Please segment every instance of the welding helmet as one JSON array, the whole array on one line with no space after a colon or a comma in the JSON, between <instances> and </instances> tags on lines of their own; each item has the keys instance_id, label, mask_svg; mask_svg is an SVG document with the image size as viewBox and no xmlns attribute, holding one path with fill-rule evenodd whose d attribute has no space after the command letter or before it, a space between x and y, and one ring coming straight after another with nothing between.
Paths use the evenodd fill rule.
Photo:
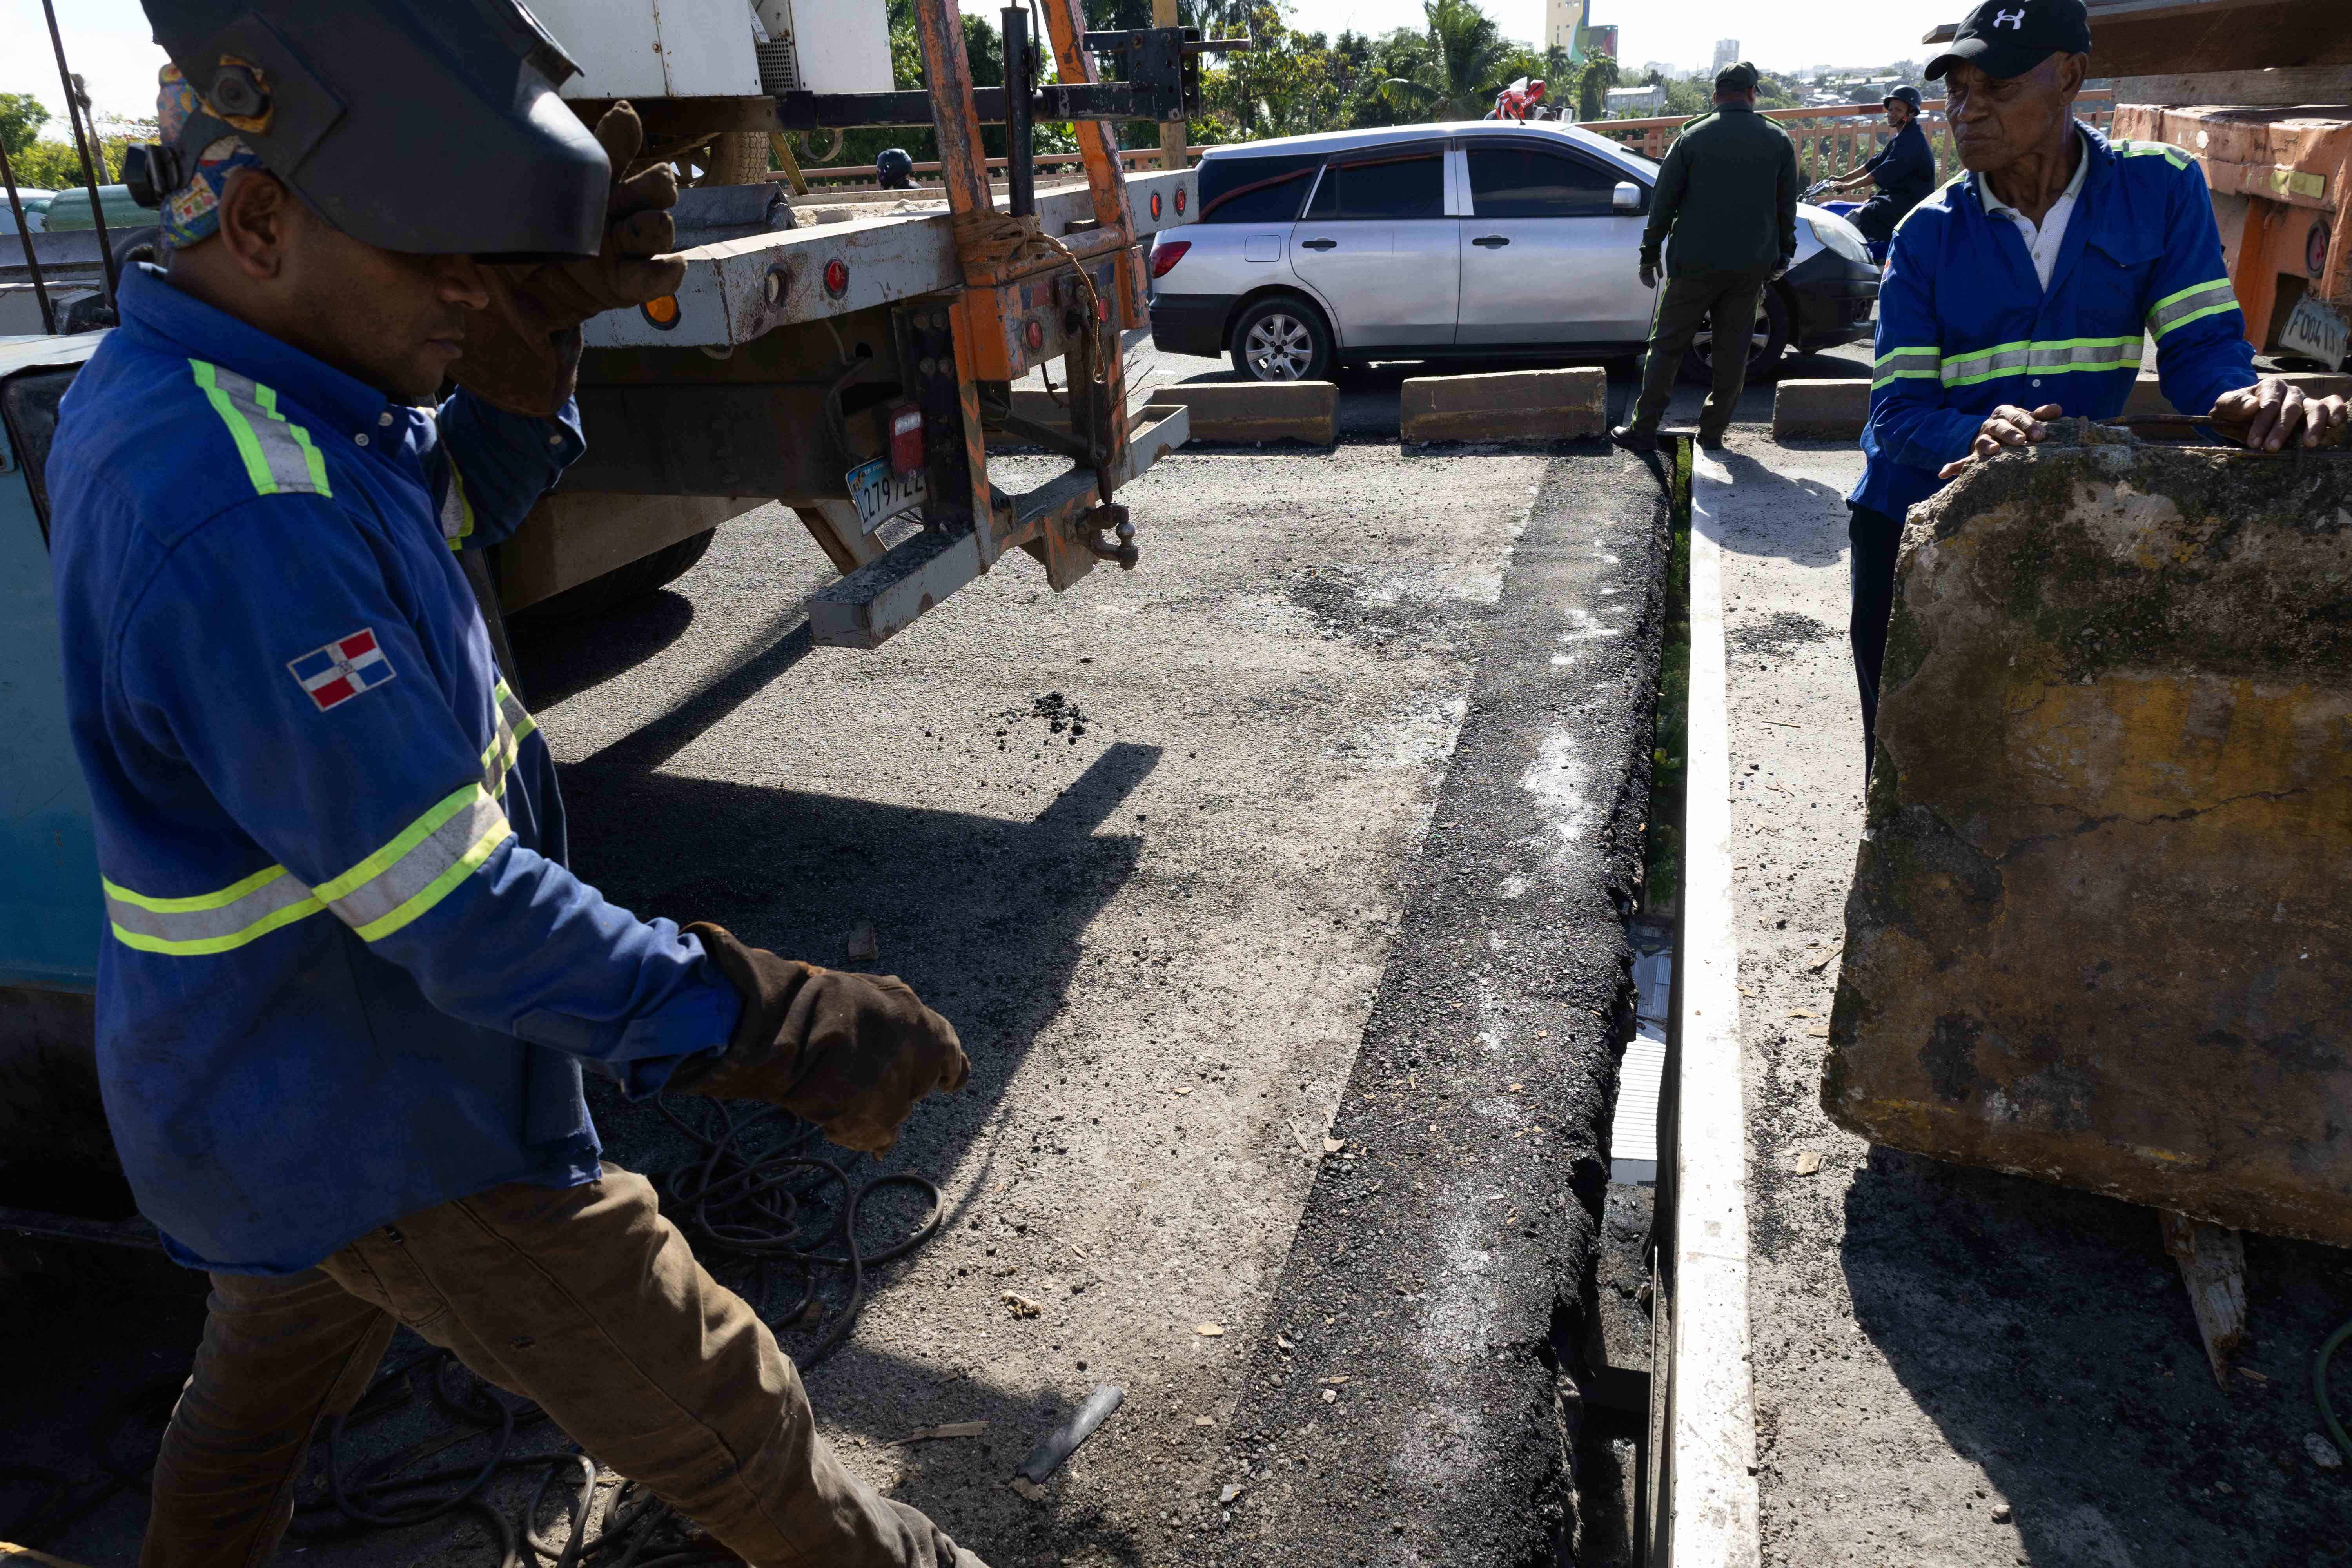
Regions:
<instances>
[{"instance_id":1,"label":"welding helmet","mask_svg":"<svg viewBox=\"0 0 2352 1568\"><path fill-rule=\"evenodd\" d=\"M554 89L579 69L520 0L142 0L157 40L195 93L195 108L168 143L134 149L124 174L135 197L152 206L190 181L203 153L230 137L344 234L379 248L415 254L463 254L506 261L595 256L601 246L613 171L599 143Z\"/></svg>"}]
</instances>

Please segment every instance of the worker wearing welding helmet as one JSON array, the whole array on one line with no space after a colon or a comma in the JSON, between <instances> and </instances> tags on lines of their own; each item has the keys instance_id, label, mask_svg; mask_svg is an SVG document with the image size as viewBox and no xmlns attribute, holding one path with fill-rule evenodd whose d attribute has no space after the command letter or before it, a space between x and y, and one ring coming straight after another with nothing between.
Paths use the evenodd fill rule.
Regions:
<instances>
[{"instance_id":1,"label":"worker wearing welding helmet","mask_svg":"<svg viewBox=\"0 0 2352 1568\"><path fill-rule=\"evenodd\" d=\"M705 1274L641 1177L604 1163L582 1089L586 1067L636 1098L664 1091L767 1100L804 1116L845 1147L882 1152L925 1094L961 1088L970 1069L953 1029L897 980L827 972L748 946L719 928L636 918L571 874L550 752L497 662L464 561L508 534L583 447L571 389L586 318L673 291L673 173L640 163L636 117L615 108L590 132L553 91L575 68L515 0L147 0L165 53L161 138L130 171L160 217L169 264L124 278L121 319L65 398L50 463L53 563L73 734L93 800L109 927L97 994L99 1068L112 1134L142 1210L213 1287L205 1337L159 1455L142 1563L153 1568L243 1568L272 1554L314 1426L351 1408L400 1323L545 1412L591 1455L656 1492L750 1563L964 1568L978 1563L926 1518L849 1477L816 1434L796 1371L748 1305Z\"/></svg>"},{"instance_id":2,"label":"worker wearing welding helmet","mask_svg":"<svg viewBox=\"0 0 2352 1568\"><path fill-rule=\"evenodd\" d=\"M2189 154L2165 142L2111 142L2072 112L2090 66L2091 35L2084 0L1988 0L1970 13L1925 74L1946 84L1948 121L1964 172L1912 210L1896 227L1881 290L1864 475L1851 495L1852 642L1869 755L1905 514L1976 461L2046 438L2060 416L2115 417L2138 378L2145 341L2153 340L2163 394L2177 410L2205 416L2257 450L2333 443L2346 424L2343 398L2307 399L2297 386L2256 374L2203 174Z\"/></svg>"}]
</instances>

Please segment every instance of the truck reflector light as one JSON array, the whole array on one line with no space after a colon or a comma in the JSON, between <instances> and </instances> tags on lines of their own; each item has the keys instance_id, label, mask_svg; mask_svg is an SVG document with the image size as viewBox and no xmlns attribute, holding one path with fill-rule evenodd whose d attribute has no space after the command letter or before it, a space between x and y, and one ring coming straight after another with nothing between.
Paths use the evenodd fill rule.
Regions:
<instances>
[{"instance_id":1,"label":"truck reflector light","mask_svg":"<svg viewBox=\"0 0 2352 1568\"><path fill-rule=\"evenodd\" d=\"M836 258L826 264L823 276L824 289L829 295L838 298L846 292L849 278L849 270L845 263Z\"/></svg>"},{"instance_id":2,"label":"truck reflector light","mask_svg":"<svg viewBox=\"0 0 2352 1568\"><path fill-rule=\"evenodd\" d=\"M1150 276L1156 279L1165 275L1191 249L1191 241L1171 240L1160 243L1151 253Z\"/></svg>"},{"instance_id":3,"label":"truck reflector light","mask_svg":"<svg viewBox=\"0 0 2352 1568\"><path fill-rule=\"evenodd\" d=\"M1032 352L1042 349L1044 339L1043 324L1034 317L1026 321L1024 332L1024 341Z\"/></svg>"},{"instance_id":4,"label":"truck reflector light","mask_svg":"<svg viewBox=\"0 0 2352 1568\"><path fill-rule=\"evenodd\" d=\"M679 306L674 295L665 295L645 303L641 307L641 312L648 323L659 330L665 331L673 330L680 319Z\"/></svg>"},{"instance_id":5,"label":"truck reflector light","mask_svg":"<svg viewBox=\"0 0 2352 1568\"><path fill-rule=\"evenodd\" d=\"M1180 184L1175 190L1174 205L1177 215L1181 216L1186 210L1187 200L1185 188Z\"/></svg>"},{"instance_id":6,"label":"truck reflector light","mask_svg":"<svg viewBox=\"0 0 2352 1568\"><path fill-rule=\"evenodd\" d=\"M1149 206L1150 216L1156 220L1161 216L1162 200L1160 193L1154 192L1150 195Z\"/></svg>"},{"instance_id":7,"label":"truck reflector light","mask_svg":"<svg viewBox=\"0 0 2352 1568\"><path fill-rule=\"evenodd\" d=\"M912 473L924 466L923 437L924 420L920 408L909 406L892 415L889 429L889 452L892 468L900 474Z\"/></svg>"}]
</instances>

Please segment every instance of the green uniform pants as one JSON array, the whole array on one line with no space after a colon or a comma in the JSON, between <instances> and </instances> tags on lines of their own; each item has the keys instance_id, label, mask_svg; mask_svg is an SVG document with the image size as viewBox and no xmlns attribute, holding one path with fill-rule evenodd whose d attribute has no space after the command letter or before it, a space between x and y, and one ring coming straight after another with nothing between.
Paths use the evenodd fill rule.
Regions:
<instances>
[{"instance_id":1,"label":"green uniform pants","mask_svg":"<svg viewBox=\"0 0 2352 1568\"><path fill-rule=\"evenodd\" d=\"M1736 271L1715 271L1669 278L1659 290L1644 366L1643 382L1632 424L1640 432L1654 432L1664 416L1682 359L1704 321L1713 316L1713 384L1698 425L1703 437L1719 438L1728 427L1744 387L1747 363L1760 294L1769 277L1769 268Z\"/></svg>"},{"instance_id":2,"label":"green uniform pants","mask_svg":"<svg viewBox=\"0 0 2352 1568\"><path fill-rule=\"evenodd\" d=\"M215 1274L205 1340L162 1447L141 1568L255 1568L269 1560L290 1518L295 1479L317 1424L352 1408L400 1322L456 1355L489 1383L538 1403L589 1454L655 1491L756 1568L985 1568L916 1510L883 1497L843 1468L816 1431L796 1370L749 1306L702 1269L643 1177L607 1164L600 1180L562 1191L516 1184L428 1209L363 1237L309 1272L276 1279Z\"/></svg>"}]
</instances>

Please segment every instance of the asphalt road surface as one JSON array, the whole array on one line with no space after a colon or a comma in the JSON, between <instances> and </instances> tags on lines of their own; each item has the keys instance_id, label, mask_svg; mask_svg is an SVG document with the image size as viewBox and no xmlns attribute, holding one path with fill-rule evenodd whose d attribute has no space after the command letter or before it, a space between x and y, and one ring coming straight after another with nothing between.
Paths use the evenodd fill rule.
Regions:
<instances>
[{"instance_id":1,"label":"asphalt road surface","mask_svg":"<svg viewBox=\"0 0 2352 1568\"><path fill-rule=\"evenodd\" d=\"M1339 447L1180 451L1129 490L1145 561L1055 595L1016 558L873 653L813 647L805 605L833 573L791 514L769 507L730 525L686 578L590 626L518 627L526 695L562 764L580 871L641 912L716 920L787 953L903 975L960 1026L975 1068L963 1094L926 1104L880 1166L939 1184L940 1232L905 1259L869 1270L855 1331L808 1379L823 1430L860 1474L932 1514L997 1567L1230 1563L1515 1563L1573 1530L1554 1510L1574 1412L1557 1276L1589 1257L1609 1077L1590 1045L1618 1026L1627 801L1646 718L1635 695L1653 473L1595 445L1555 453L1396 447L1397 364L1343 374ZM1771 447L1766 386L1749 390L1730 464L1763 501L1724 542L1755 1209L1754 1342L1768 1563L2135 1567L2345 1561L2346 1473L2316 1465L2305 1368L2318 1334L2352 1312L2352 1278L2338 1253L2249 1241L2257 1377L2215 1390L2151 1218L2106 1201L1873 1151L1821 1121L1813 1088L1859 811L1860 749L1844 659L1842 488L1852 454ZM163 1264L8 1247L0 1310L0 1517L61 1495L79 1515L43 1544L92 1568L137 1560L146 1454L201 1327L201 1283ZM472 1568L495 1555L462 1517L347 1541L290 1542L280 1563ZM1103 1382L1127 1402L1035 1500L1006 1487L1012 1466ZM694 1152L650 1110L599 1097L613 1158L664 1172ZM448 1426L421 1397L355 1441L362 1456L391 1454ZM925 1205L902 1189L876 1194L860 1232L877 1248L915 1226ZM837 1275L786 1346L817 1344L852 1304ZM1227 377L1223 362L1165 358L1134 348L1139 378ZM1852 350L1788 363L1787 374L1865 374ZM1445 1397L1465 1415L1454 1427L1412 1418ZM1631 364L1611 365L1613 413L1631 400Z\"/></svg>"}]
</instances>

